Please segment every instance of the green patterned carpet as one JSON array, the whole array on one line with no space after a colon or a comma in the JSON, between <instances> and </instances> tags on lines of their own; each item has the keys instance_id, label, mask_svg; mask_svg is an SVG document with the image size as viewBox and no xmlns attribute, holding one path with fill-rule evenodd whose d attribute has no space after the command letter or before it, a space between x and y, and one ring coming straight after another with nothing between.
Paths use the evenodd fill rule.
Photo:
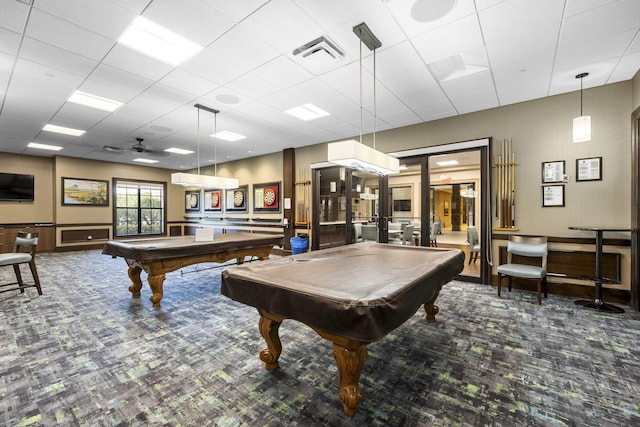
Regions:
<instances>
[{"instance_id":1,"label":"green patterned carpet","mask_svg":"<svg viewBox=\"0 0 640 427\"><path fill-rule=\"evenodd\" d=\"M161 309L153 309L147 284L140 299L131 299L124 260L101 255L99 250L38 255L38 266L45 295L38 297L36 291L0 293L0 425L13 426L334 426L640 426L640 313L628 311L621 315L600 314L575 305L571 299L551 295L540 307L535 302L535 293L515 290L499 299L493 287L455 281L445 286L438 300L440 311L435 322L426 322L422 310L381 341L371 344L360 382L364 394L355 417L345 416L338 398L337 372L331 345L299 322L285 321L279 331L284 346L279 370L267 373L257 355L265 345L258 331L256 310L219 295L220 268L188 273L173 272L167 276ZM11 268L0 269L0 279L7 281L12 275Z\"/></svg>"}]
</instances>

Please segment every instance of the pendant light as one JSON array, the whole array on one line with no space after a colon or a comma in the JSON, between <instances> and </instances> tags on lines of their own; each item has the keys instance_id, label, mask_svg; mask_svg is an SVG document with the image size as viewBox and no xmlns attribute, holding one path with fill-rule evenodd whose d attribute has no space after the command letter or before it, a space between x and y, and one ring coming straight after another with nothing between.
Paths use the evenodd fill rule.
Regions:
<instances>
[{"instance_id":1,"label":"pendant light","mask_svg":"<svg viewBox=\"0 0 640 427\"><path fill-rule=\"evenodd\" d=\"M217 177L217 138L215 135L217 132L217 118L218 110L199 104L193 105L198 109L197 124L197 174L181 173L172 173L171 178L172 184L180 185L186 187L192 187L212 189L233 189L239 187L239 180L234 178ZM200 130L200 109L214 114L214 176L200 174L200 146L199 142Z\"/></svg>"},{"instance_id":2,"label":"pendant light","mask_svg":"<svg viewBox=\"0 0 640 427\"><path fill-rule=\"evenodd\" d=\"M591 116L584 116L582 111L583 103L583 78L587 76L590 73L582 73L575 75L576 79L580 79L580 116L573 119L573 142L578 143L590 141L591 137Z\"/></svg>"},{"instance_id":3,"label":"pendant light","mask_svg":"<svg viewBox=\"0 0 640 427\"><path fill-rule=\"evenodd\" d=\"M358 37L360 41L360 134L359 141L351 140L337 142L328 144L328 161L342 166L361 171L378 175L387 175L399 172L399 160L375 149L375 129L376 111L375 86L376 82L375 65L375 50L381 46L381 43L364 22L352 28L354 32ZM362 144L362 114L363 109L362 100L362 46L363 42L374 53L374 74L373 78L374 88L374 115L373 148Z\"/></svg>"}]
</instances>

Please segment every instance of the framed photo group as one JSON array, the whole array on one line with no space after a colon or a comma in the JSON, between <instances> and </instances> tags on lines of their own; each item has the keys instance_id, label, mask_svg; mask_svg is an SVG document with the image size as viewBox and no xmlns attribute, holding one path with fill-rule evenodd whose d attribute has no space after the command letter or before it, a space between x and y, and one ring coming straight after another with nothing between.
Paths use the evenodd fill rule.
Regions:
<instances>
[{"instance_id":1,"label":"framed photo group","mask_svg":"<svg viewBox=\"0 0 640 427\"><path fill-rule=\"evenodd\" d=\"M219 189L212 189L188 191L185 192L185 212L249 212L249 185L244 185L237 188L225 190ZM280 183L276 182L263 184L253 184L253 212L280 212L281 207L280 198Z\"/></svg>"},{"instance_id":2,"label":"framed photo group","mask_svg":"<svg viewBox=\"0 0 640 427\"><path fill-rule=\"evenodd\" d=\"M565 184L569 182L565 166L565 160L559 161L542 162L542 184L541 193L542 207L560 207L565 206ZM585 158L576 159L575 174L577 182L602 180L602 157Z\"/></svg>"}]
</instances>

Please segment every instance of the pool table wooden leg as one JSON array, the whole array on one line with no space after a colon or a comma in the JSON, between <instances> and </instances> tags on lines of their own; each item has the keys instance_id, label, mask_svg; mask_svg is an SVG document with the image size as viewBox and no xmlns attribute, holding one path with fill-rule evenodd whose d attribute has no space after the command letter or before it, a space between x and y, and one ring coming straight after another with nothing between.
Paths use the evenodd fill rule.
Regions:
<instances>
[{"instance_id":1,"label":"pool table wooden leg","mask_svg":"<svg viewBox=\"0 0 640 427\"><path fill-rule=\"evenodd\" d=\"M348 348L334 342L333 347L339 374L339 384L340 386L339 397L343 404L343 408L346 414L350 416L354 416L356 412L358 404L362 397L362 394L359 385L359 379L368 352L366 344L350 340Z\"/></svg>"},{"instance_id":2,"label":"pool table wooden leg","mask_svg":"<svg viewBox=\"0 0 640 427\"><path fill-rule=\"evenodd\" d=\"M429 320L435 320L435 316L437 315L439 311L439 307L435 304L435 302L439 294L439 291L437 291L434 296L427 301L424 305L424 306L426 313L426 319Z\"/></svg>"},{"instance_id":3,"label":"pool table wooden leg","mask_svg":"<svg viewBox=\"0 0 640 427\"><path fill-rule=\"evenodd\" d=\"M279 328L283 320L283 318L274 315L265 311L258 309L259 314L260 314L259 327L260 332L266 343L268 348L262 350L259 355L260 359L265 363L265 368L269 371L279 368L278 360L282 350L281 342L278 333Z\"/></svg>"},{"instance_id":4,"label":"pool table wooden leg","mask_svg":"<svg viewBox=\"0 0 640 427\"><path fill-rule=\"evenodd\" d=\"M128 271L128 275L132 283L129 288L129 290L132 294L132 297L140 297L141 293L142 283L140 276L141 272L141 268L138 266L131 266L130 264Z\"/></svg>"},{"instance_id":5,"label":"pool table wooden leg","mask_svg":"<svg viewBox=\"0 0 640 427\"><path fill-rule=\"evenodd\" d=\"M152 302L154 307L159 307L161 301L163 297L163 283L166 277L164 273L156 275L149 274L148 279L149 285L152 291L152 295L149 300Z\"/></svg>"}]
</instances>

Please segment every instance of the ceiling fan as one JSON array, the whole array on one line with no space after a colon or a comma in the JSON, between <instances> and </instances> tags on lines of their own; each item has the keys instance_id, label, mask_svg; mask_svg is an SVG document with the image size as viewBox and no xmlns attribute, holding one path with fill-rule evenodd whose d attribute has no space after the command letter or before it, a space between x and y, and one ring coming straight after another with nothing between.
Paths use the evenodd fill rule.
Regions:
<instances>
[{"instance_id":1,"label":"ceiling fan","mask_svg":"<svg viewBox=\"0 0 640 427\"><path fill-rule=\"evenodd\" d=\"M122 153L128 151L156 155L169 155L165 151L151 149L148 145L143 144L144 139L140 137L136 138L136 143L127 148L118 147L114 146L106 145L102 147L105 151L117 153Z\"/></svg>"}]
</instances>

